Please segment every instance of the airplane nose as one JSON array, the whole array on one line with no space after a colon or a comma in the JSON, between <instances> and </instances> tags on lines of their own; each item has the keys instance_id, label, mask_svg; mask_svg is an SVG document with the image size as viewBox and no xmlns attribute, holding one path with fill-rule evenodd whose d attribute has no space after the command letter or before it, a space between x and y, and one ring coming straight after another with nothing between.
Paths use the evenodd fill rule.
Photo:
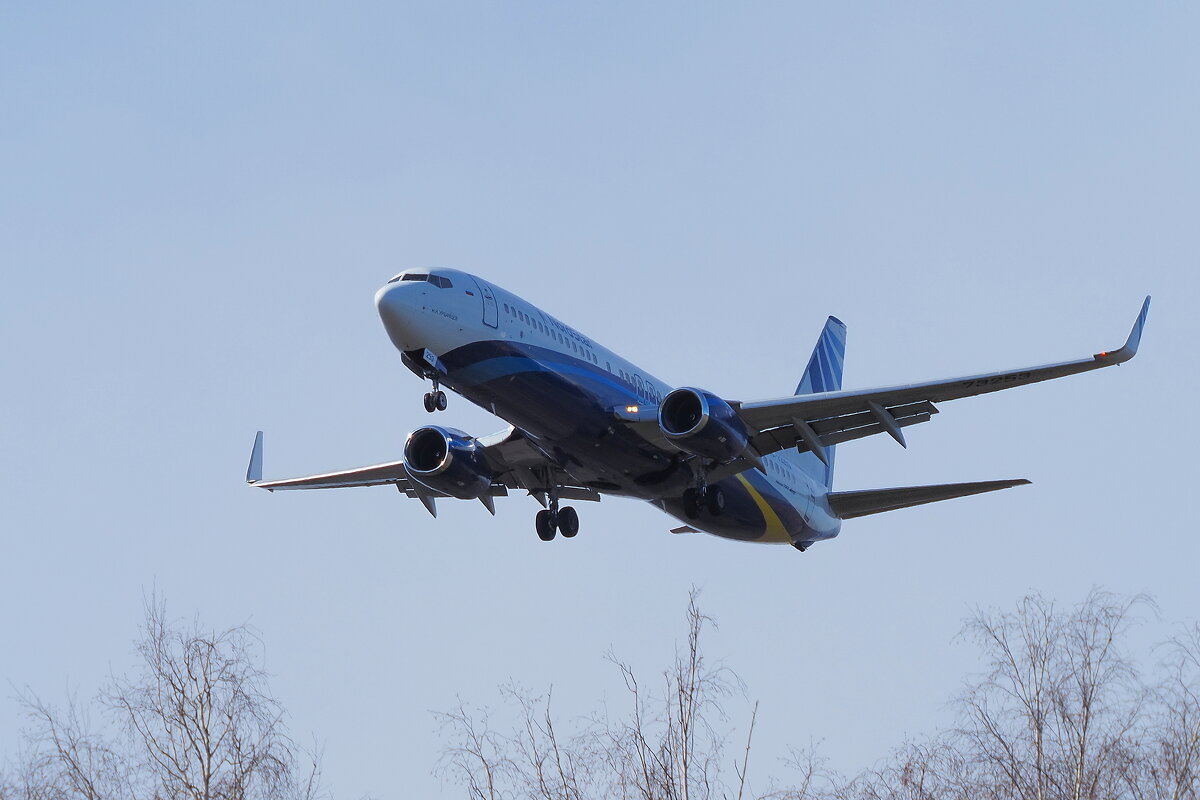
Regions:
<instances>
[{"instance_id":1,"label":"airplane nose","mask_svg":"<svg viewBox=\"0 0 1200 800\"><path fill-rule=\"evenodd\" d=\"M411 286L406 286L401 283L394 283L383 286L376 294L375 299L376 307L385 328L393 344L402 351L419 349L417 318L421 310L414 306L415 297Z\"/></svg>"}]
</instances>

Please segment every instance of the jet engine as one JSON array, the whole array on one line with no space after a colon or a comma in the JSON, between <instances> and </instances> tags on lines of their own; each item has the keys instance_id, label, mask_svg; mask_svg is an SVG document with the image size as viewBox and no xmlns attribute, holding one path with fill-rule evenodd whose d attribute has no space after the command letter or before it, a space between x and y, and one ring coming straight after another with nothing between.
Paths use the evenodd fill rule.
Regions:
<instances>
[{"instance_id":1,"label":"jet engine","mask_svg":"<svg viewBox=\"0 0 1200 800\"><path fill-rule=\"evenodd\" d=\"M721 398L702 390L691 388L680 388L668 393L659 407L659 426L665 436L678 448L690 454L711 458L723 462L739 457L747 448L748 434L745 427L731 406Z\"/></svg>"},{"instance_id":2,"label":"jet engine","mask_svg":"<svg viewBox=\"0 0 1200 800\"><path fill-rule=\"evenodd\" d=\"M404 447L404 461L406 469L412 479L433 490L447 494L459 499L476 499L486 494L492 483L492 473L477 441L461 431L435 426L426 426L410 433Z\"/></svg>"}]
</instances>

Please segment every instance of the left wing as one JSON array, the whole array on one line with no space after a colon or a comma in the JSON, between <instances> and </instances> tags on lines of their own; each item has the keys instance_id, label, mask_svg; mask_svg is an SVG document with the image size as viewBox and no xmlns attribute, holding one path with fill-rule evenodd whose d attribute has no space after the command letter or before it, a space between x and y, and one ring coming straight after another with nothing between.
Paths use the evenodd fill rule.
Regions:
<instances>
[{"instance_id":1,"label":"left wing","mask_svg":"<svg viewBox=\"0 0 1200 800\"><path fill-rule=\"evenodd\" d=\"M802 395L757 402L731 403L750 432L752 445L761 456L794 446L812 451L824 460L824 447L883 432L905 445L901 428L927 421L938 411L934 403L998 391L1124 363L1136 355L1151 299L1147 297L1125 344L1115 351L1103 351L1088 358L1048 365L893 387Z\"/></svg>"},{"instance_id":2,"label":"left wing","mask_svg":"<svg viewBox=\"0 0 1200 800\"><path fill-rule=\"evenodd\" d=\"M481 500L491 513L495 513L491 498L508 495L510 489L525 490L545 505L547 493L553 485L557 489L559 498L588 501L599 501L599 493L589 487L579 486L570 475L548 459L516 428L477 440L495 474L490 490ZM248 468L246 480L250 485L270 491L285 490L343 488L392 484L409 497L420 499L430 513L436 516L435 498L449 497L412 479L402 460L339 471L294 478L266 481L262 480L263 448L263 434L260 430L256 436Z\"/></svg>"}]
</instances>

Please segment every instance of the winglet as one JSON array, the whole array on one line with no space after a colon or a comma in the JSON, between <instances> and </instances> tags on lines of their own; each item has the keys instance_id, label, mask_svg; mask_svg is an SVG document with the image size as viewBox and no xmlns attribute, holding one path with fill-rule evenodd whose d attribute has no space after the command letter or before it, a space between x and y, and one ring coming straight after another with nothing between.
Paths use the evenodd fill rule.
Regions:
<instances>
[{"instance_id":1,"label":"winglet","mask_svg":"<svg viewBox=\"0 0 1200 800\"><path fill-rule=\"evenodd\" d=\"M1141 310L1125 343L1121 348L1115 351L1107 351L1096 354L1095 358L1110 363L1120 364L1132 359L1136 354L1139 346L1141 337L1147 318L1151 297L1147 295Z\"/></svg>"},{"instance_id":2,"label":"winglet","mask_svg":"<svg viewBox=\"0 0 1200 800\"><path fill-rule=\"evenodd\" d=\"M252 485L262 480L263 442L263 431L258 431L256 435L248 467L246 478L247 483Z\"/></svg>"}]
</instances>

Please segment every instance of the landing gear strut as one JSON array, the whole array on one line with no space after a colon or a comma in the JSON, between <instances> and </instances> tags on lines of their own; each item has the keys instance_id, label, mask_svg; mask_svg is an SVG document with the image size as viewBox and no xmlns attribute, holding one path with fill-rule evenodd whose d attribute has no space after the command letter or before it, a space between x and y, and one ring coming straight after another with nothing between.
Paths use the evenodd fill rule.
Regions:
<instances>
[{"instance_id":1,"label":"landing gear strut","mask_svg":"<svg viewBox=\"0 0 1200 800\"><path fill-rule=\"evenodd\" d=\"M560 509L556 491L551 491L549 501L549 508L538 512L535 519L535 527L539 538L543 541L551 541L555 536L556 532L561 533L564 538L572 538L578 533L580 524L578 515L575 509L569 506Z\"/></svg>"},{"instance_id":2,"label":"landing gear strut","mask_svg":"<svg viewBox=\"0 0 1200 800\"><path fill-rule=\"evenodd\" d=\"M427 412L432 413L436 411L442 411L446 410L448 403L447 397L444 391L440 390L438 381L436 377L433 378L433 390L424 395L424 406Z\"/></svg>"},{"instance_id":3,"label":"landing gear strut","mask_svg":"<svg viewBox=\"0 0 1200 800\"><path fill-rule=\"evenodd\" d=\"M726 505L726 497L720 486L708 486L703 484L698 487L685 490L682 497L685 515L690 519L696 519L705 509L713 516L719 516L724 512Z\"/></svg>"}]
</instances>

